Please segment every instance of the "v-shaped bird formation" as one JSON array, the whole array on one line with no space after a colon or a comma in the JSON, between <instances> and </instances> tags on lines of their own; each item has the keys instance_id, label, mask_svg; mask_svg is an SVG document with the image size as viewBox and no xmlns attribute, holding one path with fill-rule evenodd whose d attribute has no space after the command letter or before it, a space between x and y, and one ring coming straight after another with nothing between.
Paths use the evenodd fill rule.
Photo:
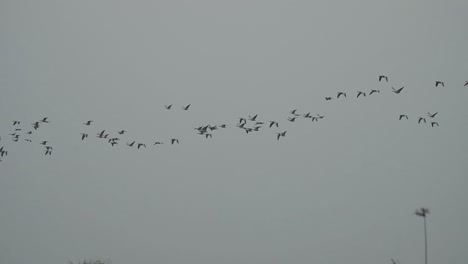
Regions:
<instances>
[{"instance_id":1,"label":"v-shaped bird formation","mask_svg":"<svg viewBox=\"0 0 468 264\"><path fill-rule=\"evenodd\" d=\"M320 114L302 113L296 108L288 112L288 117L275 120L262 120L259 114L253 114L246 117L239 117L237 122L232 126L245 132L246 134L255 133L265 129L271 132L272 138L276 141L286 137L288 125L292 125L300 120L305 120L309 119L313 122L318 122L326 117ZM51 123L48 117L44 117L27 125L20 120L11 120L13 132L8 134L11 138L11 142L17 143L22 142L26 144L36 144L43 147L44 156L51 156L54 150L48 139L37 139L33 136L39 131L41 127ZM439 117L439 112L429 112L414 116L409 116L405 113L397 113L396 118L402 122L408 122L412 121L419 125L426 125L433 128L439 127L439 121L435 118ZM123 129L109 133L106 129L94 131L97 139L106 142L112 147L119 145L121 138L125 137L127 130ZM197 134L201 136L205 139L212 139L224 129L232 127L224 123L220 124L205 124L194 128ZM95 122L92 120L86 120L82 122L83 129L76 134L76 139L82 142L90 140L89 136L93 127ZM357 91L354 100L367 100L381 94L381 90L372 89L368 91L361 90ZM158 138L153 141L149 146L155 147L166 144L171 146L178 145L181 141L177 137L172 137L165 141ZM147 149L146 142L142 142L132 139L125 138L126 143L122 146L139 150ZM11 145L7 148L3 143L6 137L0 135L0 162L7 158L9 154ZM326 96L325 101L342 100L352 100L354 97L348 98L347 92L341 91L337 91L335 96ZM397 88L389 86L388 93L400 96L404 94L406 89L404 86ZM389 78L385 75L378 75L378 82L389 83ZM438 80L434 82L436 88L445 88L445 81ZM192 104L188 104L180 106L179 110L188 111L191 109ZM173 104L168 104L162 109L174 111ZM468 81L464 82L463 87L468 86Z\"/></svg>"}]
</instances>

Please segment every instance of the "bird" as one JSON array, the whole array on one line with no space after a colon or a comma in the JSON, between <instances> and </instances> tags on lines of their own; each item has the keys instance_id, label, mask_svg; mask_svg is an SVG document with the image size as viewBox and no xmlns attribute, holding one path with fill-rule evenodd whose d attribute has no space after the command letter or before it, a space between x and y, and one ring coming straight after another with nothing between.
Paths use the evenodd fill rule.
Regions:
<instances>
[{"instance_id":1,"label":"bird","mask_svg":"<svg viewBox=\"0 0 468 264\"><path fill-rule=\"evenodd\" d=\"M295 121L296 117L290 118L292 117L288 117L288 121L293 122Z\"/></svg>"},{"instance_id":2,"label":"bird","mask_svg":"<svg viewBox=\"0 0 468 264\"><path fill-rule=\"evenodd\" d=\"M338 92L337 97L338 99L342 94L345 98L346 97L346 93L342 92Z\"/></svg>"},{"instance_id":3,"label":"bird","mask_svg":"<svg viewBox=\"0 0 468 264\"><path fill-rule=\"evenodd\" d=\"M170 108L171 110L172 104L168 105L165 105L165 108L169 110Z\"/></svg>"},{"instance_id":4,"label":"bird","mask_svg":"<svg viewBox=\"0 0 468 264\"><path fill-rule=\"evenodd\" d=\"M252 117L253 116L249 116L249 120L252 121L256 121L256 119L258 115L257 114L255 115Z\"/></svg>"},{"instance_id":5,"label":"bird","mask_svg":"<svg viewBox=\"0 0 468 264\"><path fill-rule=\"evenodd\" d=\"M325 97L325 100L328 101L332 100L332 97Z\"/></svg>"},{"instance_id":6,"label":"bird","mask_svg":"<svg viewBox=\"0 0 468 264\"><path fill-rule=\"evenodd\" d=\"M408 116L404 114L402 114L399 116L399 120L401 120L404 116L408 121Z\"/></svg>"},{"instance_id":7,"label":"bird","mask_svg":"<svg viewBox=\"0 0 468 264\"><path fill-rule=\"evenodd\" d=\"M128 141L126 144L131 147L133 147L133 146L135 142L134 140L132 143L128 143Z\"/></svg>"},{"instance_id":8,"label":"bird","mask_svg":"<svg viewBox=\"0 0 468 264\"><path fill-rule=\"evenodd\" d=\"M18 124L19 126L20 122L21 121L13 121L13 125L17 125Z\"/></svg>"},{"instance_id":9,"label":"bird","mask_svg":"<svg viewBox=\"0 0 468 264\"><path fill-rule=\"evenodd\" d=\"M269 124L270 129L273 125L276 125L276 127L280 126L278 124L278 122L274 121L270 121L270 126Z\"/></svg>"},{"instance_id":10,"label":"bird","mask_svg":"<svg viewBox=\"0 0 468 264\"><path fill-rule=\"evenodd\" d=\"M285 137L287 131L282 132L276 133L277 135L277 139L278 141L280 137Z\"/></svg>"},{"instance_id":11,"label":"bird","mask_svg":"<svg viewBox=\"0 0 468 264\"><path fill-rule=\"evenodd\" d=\"M396 88L392 87L394 93L398 94L402 91L404 87L398 88L400 89L394 89Z\"/></svg>"},{"instance_id":12,"label":"bird","mask_svg":"<svg viewBox=\"0 0 468 264\"><path fill-rule=\"evenodd\" d=\"M436 81L435 83L435 87L438 87L438 85L442 85L440 86L444 87L444 82L442 81Z\"/></svg>"},{"instance_id":13,"label":"bird","mask_svg":"<svg viewBox=\"0 0 468 264\"><path fill-rule=\"evenodd\" d=\"M97 134L97 137L102 138L104 137L105 130L101 131L101 132Z\"/></svg>"},{"instance_id":14,"label":"bird","mask_svg":"<svg viewBox=\"0 0 468 264\"><path fill-rule=\"evenodd\" d=\"M124 130L122 130L117 133L121 135L122 135L127 131Z\"/></svg>"},{"instance_id":15,"label":"bird","mask_svg":"<svg viewBox=\"0 0 468 264\"><path fill-rule=\"evenodd\" d=\"M465 81L464 87L465 86L467 86L468 85L468 81Z\"/></svg>"},{"instance_id":16,"label":"bird","mask_svg":"<svg viewBox=\"0 0 468 264\"><path fill-rule=\"evenodd\" d=\"M223 124L219 125L219 127L224 128L226 128L226 124Z\"/></svg>"},{"instance_id":17,"label":"bird","mask_svg":"<svg viewBox=\"0 0 468 264\"><path fill-rule=\"evenodd\" d=\"M172 138L171 141L171 145L175 143L179 144L179 140L175 138Z\"/></svg>"},{"instance_id":18,"label":"bird","mask_svg":"<svg viewBox=\"0 0 468 264\"><path fill-rule=\"evenodd\" d=\"M45 145L49 142L47 141L43 141L39 144L44 145Z\"/></svg>"},{"instance_id":19,"label":"bird","mask_svg":"<svg viewBox=\"0 0 468 264\"><path fill-rule=\"evenodd\" d=\"M248 122L246 120L246 119L241 117L240 119L239 117L239 124Z\"/></svg>"},{"instance_id":20,"label":"bird","mask_svg":"<svg viewBox=\"0 0 468 264\"><path fill-rule=\"evenodd\" d=\"M138 143L137 145L137 149L139 149L141 147L145 147L146 149L146 145L142 143Z\"/></svg>"},{"instance_id":21,"label":"bird","mask_svg":"<svg viewBox=\"0 0 468 264\"><path fill-rule=\"evenodd\" d=\"M188 110L191 104L187 104L189 105L182 107L183 110Z\"/></svg>"},{"instance_id":22,"label":"bird","mask_svg":"<svg viewBox=\"0 0 468 264\"><path fill-rule=\"evenodd\" d=\"M212 138L212 134L208 133L206 135L205 133L205 138L209 138L207 137Z\"/></svg>"},{"instance_id":23,"label":"bird","mask_svg":"<svg viewBox=\"0 0 468 264\"><path fill-rule=\"evenodd\" d=\"M418 121L418 125L421 121L425 121L423 122L426 123L426 119L422 117L419 117Z\"/></svg>"},{"instance_id":24,"label":"bird","mask_svg":"<svg viewBox=\"0 0 468 264\"><path fill-rule=\"evenodd\" d=\"M371 95L374 93L380 93L380 90L370 90L372 91L368 94Z\"/></svg>"},{"instance_id":25,"label":"bird","mask_svg":"<svg viewBox=\"0 0 468 264\"><path fill-rule=\"evenodd\" d=\"M28 131L27 134L32 134L32 131Z\"/></svg>"},{"instance_id":26,"label":"bird","mask_svg":"<svg viewBox=\"0 0 468 264\"><path fill-rule=\"evenodd\" d=\"M164 144L162 142L155 142L154 145Z\"/></svg>"},{"instance_id":27,"label":"bird","mask_svg":"<svg viewBox=\"0 0 468 264\"><path fill-rule=\"evenodd\" d=\"M23 139L28 142L32 142L32 140L30 139Z\"/></svg>"},{"instance_id":28,"label":"bird","mask_svg":"<svg viewBox=\"0 0 468 264\"><path fill-rule=\"evenodd\" d=\"M428 112L428 116L432 118L433 118L439 113L437 112L433 114L432 114Z\"/></svg>"},{"instance_id":29,"label":"bird","mask_svg":"<svg viewBox=\"0 0 468 264\"><path fill-rule=\"evenodd\" d=\"M379 78L379 82L383 79L387 80L385 81L388 82L388 77L383 75L380 75Z\"/></svg>"},{"instance_id":30,"label":"bird","mask_svg":"<svg viewBox=\"0 0 468 264\"><path fill-rule=\"evenodd\" d=\"M306 114L303 114L303 117L306 118L311 118L312 116L311 117L310 112Z\"/></svg>"},{"instance_id":31,"label":"bird","mask_svg":"<svg viewBox=\"0 0 468 264\"><path fill-rule=\"evenodd\" d=\"M52 151L48 150L45 150L45 155L51 155Z\"/></svg>"},{"instance_id":32,"label":"bird","mask_svg":"<svg viewBox=\"0 0 468 264\"><path fill-rule=\"evenodd\" d=\"M87 135L89 134L83 133L81 133L82 137L81 136L82 140L82 141L89 136Z\"/></svg>"},{"instance_id":33,"label":"bird","mask_svg":"<svg viewBox=\"0 0 468 264\"><path fill-rule=\"evenodd\" d=\"M359 91L358 90L357 98L361 95L363 95L365 98L366 94L366 93Z\"/></svg>"},{"instance_id":34,"label":"bird","mask_svg":"<svg viewBox=\"0 0 468 264\"><path fill-rule=\"evenodd\" d=\"M50 150L49 151L54 149L50 146L45 146L46 150Z\"/></svg>"},{"instance_id":35,"label":"bird","mask_svg":"<svg viewBox=\"0 0 468 264\"><path fill-rule=\"evenodd\" d=\"M93 121L94 120L90 120L84 123L83 124L88 126L91 125L91 124Z\"/></svg>"},{"instance_id":36,"label":"bird","mask_svg":"<svg viewBox=\"0 0 468 264\"><path fill-rule=\"evenodd\" d=\"M323 115L317 114L317 116L318 118L323 119L325 117Z\"/></svg>"},{"instance_id":37,"label":"bird","mask_svg":"<svg viewBox=\"0 0 468 264\"><path fill-rule=\"evenodd\" d=\"M291 114L295 115L297 110L298 109L295 109L291 111L290 114Z\"/></svg>"},{"instance_id":38,"label":"bird","mask_svg":"<svg viewBox=\"0 0 468 264\"><path fill-rule=\"evenodd\" d=\"M49 123L48 119L47 121L48 117L44 117L41 121L40 119L40 122L45 123Z\"/></svg>"},{"instance_id":39,"label":"bird","mask_svg":"<svg viewBox=\"0 0 468 264\"><path fill-rule=\"evenodd\" d=\"M436 126L434 125L439 126L438 122L431 122L431 126L433 127Z\"/></svg>"}]
</instances>

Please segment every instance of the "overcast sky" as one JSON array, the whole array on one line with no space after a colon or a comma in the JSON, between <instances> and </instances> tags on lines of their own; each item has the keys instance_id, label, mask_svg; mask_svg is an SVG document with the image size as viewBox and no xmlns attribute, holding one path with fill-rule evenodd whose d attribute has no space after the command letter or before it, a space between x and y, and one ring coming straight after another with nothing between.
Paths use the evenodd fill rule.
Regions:
<instances>
[{"instance_id":1,"label":"overcast sky","mask_svg":"<svg viewBox=\"0 0 468 264\"><path fill-rule=\"evenodd\" d=\"M389 263L392 258L403 264L424 262L423 220L412 213L422 205L431 209L428 219L429 263L465 264L468 258L468 153L468 86L463 86L468 79L468 0L266 1L201 1L43 0L1 0L0 7L0 144L9 154L0 161L0 264L51 264L100 257L116 263L213 264L338 263ZM257 132L247 134L235 125L241 117L255 116L266 124ZM214 131L212 140L196 134L195 126L224 124L228 127ZM325 116L317 122L299 116L294 123L287 121L291 110ZM122 139L113 147L95 134L103 130ZM51 121L34 130L31 124L45 117ZM125 142L145 143L148 148L129 148ZM45 156L43 141L53 148L52 155ZM18 127L19 142L13 142L11 134ZM268 128L269 120L279 121L279 127ZM388 76L388 83L377 81L381 74ZM338 91L346 92L348 97L336 99ZM179 138L180 144L170 145L170 138ZM434 87L437 80L444 81L445 87ZM287 135L277 140L276 133L285 131ZM427 123L418 124L418 117L426 117ZM357 91L366 92L367 96L356 98ZM391 89L405 86L399 95ZM408 120L398 120L400 114L408 114ZM82 124L88 120L94 121L90 127ZM90 134L83 142L80 133ZM188 112L180 109L191 103ZM371 89L381 90L369 96ZM173 103L171 111L163 107ZM433 119L427 114L439 112ZM13 127L13 120L22 121Z\"/></svg>"}]
</instances>

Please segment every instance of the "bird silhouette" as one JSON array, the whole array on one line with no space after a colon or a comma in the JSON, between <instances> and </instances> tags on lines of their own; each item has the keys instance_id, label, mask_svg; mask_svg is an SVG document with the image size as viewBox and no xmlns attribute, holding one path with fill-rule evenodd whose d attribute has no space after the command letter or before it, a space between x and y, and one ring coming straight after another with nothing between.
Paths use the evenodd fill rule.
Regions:
<instances>
[{"instance_id":1,"label":"bird silhouette","mask_svg":"<svg viewBox=\"0 0 468 264\"><path fill-rule=\"evenodd\" d=\"M295 110L290 111L290 114L296 115L296 113L297 109L293 109Z\"/></svg>"},{"instance_id":2,"label":"bird silhouette","mask_svg":"<svg viewBox=\"0 0 468 264\"><path fill-rule=\"evenodd\" d=\"M360 95L363 95L365 98L366 94L366 93L359 91L358 92L357 97L358 99Z\"/></svg>"},{"instance_id":3,"label":"bird silhouette","mask_svg":"<svg viewBox=\"0 0 468 264\"><path fill-rule=\"evenodd\" d=\"M421 121L425 121L423 122L426 123L426 119L422 117L419 117L418 121L418 125Z\"/></svg>"},{"instance_id":4,"label":"bird silhouette","mask_svg":"<svg viewBox=\"0 0 468 264\"><path fill-rule=\"evenodd\" d=\"M49 142L47 141L43 141L39 144L44 145L45 145Z\"/></svg>"},{"instance_id":5,"label":"bird silhouette","mask_svg":"<svg viewBox=\"0 0 468 264\"><path fill-rule=\"evenodd\" d=\"M165 108L169 110L170 108L171 110L172 104L168 105L165 105Z\"/></svg>"},{"instance_id":6,"label":"bird silhouette","mask_svg":"<svg viewBox=\"0 0 468 264\"><path fill-rule=\"evenodd\" d=\"M465 86L467 86L468 85L468 81L465 81L464 87Z\"/></svg>"},{"instance_id":7,"label":"bird silhouette","mask_svg":"<svg viewBox=\"0 0 468 264\"><path fill-rule=\"evenodd\" d=\"M444 82L440 81L436 81L435 83L435 87L438 87L438 85L442 85L440 86L444 87Z\"/></svg>"},{"instance_id":8,"label":"bird silhouette","mask_svg":"<svg viewBox=\"0 0 468 264\"><path fill-rule=\"evenodd\" d=\"M49 123L48 119L47 121L48 117L44 117L41 121L40 119L40 122L45 123Z\"/></svg>"},{"instance_id":9,"label":"bird silhouette","mask_svg":"<svg viewBox=\"0 0 468 264\"><path fill-rule=\"evenodd\" d=\"M428 116L432 118L434 118L438 113L439 112L434 112L436 113L432 114L428 112Z\"/></svg>"},{"instance_id":10,"label":"bird silhouette","mask_svg":"<svg viewBox=\"0 0 468 264\"><path fill-rule=\"evenodd\" d=\"M127 131L124 130L122 130L117 133L121 135L122 135Z\"/></svg>"},{"instance_id":11,"label":"bird silhouette","mask_svg":"<svg viewBox=\"0 0 468 264\"><path fill-rule=\"evenodd\" d=\"M296 117L291 117L293 118L289 117L288 118L287 120L291 122L295 122Z\"/></svg>"},{"instance_id":12,"label":"bird silhouette","mask_svg":"<svg viewBox=\"0 0 468 264\"><path fill-rule=\"evenodd\" d=\"M402 114L399 116L399 120L401 120L404 116L408 121L408 116L404 114Z\"/></svg>"},{"instance_id":13,"label":"bird silhouette","mask_svg":"<svg viewBox=\"0 0 468 264\"><path fill-rule=\"evenodd\" d=\"M368 94L371 95L374 93L380 93L380 90L370 90L372 91Z\"/></svg>"},{"instance_id":14,"label":"bird silhouette","mask_svg":"<svg viewBox=\"0 0 468 264\"><path fill-rule=\"evenodd\" d=\"M179 144L179 140L175 138L172 138L171 141L171 145L175 143Z\"/></svg>"},{"instance_id":15,"label":"bird silhouette","mask_svg":"<svg viewBox=\"0 0 468 264\"><path fill-rule=\"evenodd\" d=\"M157 141L159 142L155 142L154 145L159 145L164 143Z\"/></svg>"},{"instance_id":16,"label":"bird silhouette","mask_svg":"<svg viewBox=\"0 0 468 264\"><path fill-rule=\"evenodd\" d=\"M280 137L285 137L287 131L282 132L276 133L277 135L277 139L278 141Z\"/></svg>"},{"instance_id":17,"label":"bird silhouette","mask_svg":"<svg viewBox=\"0 0 468 264\"><path fill-rule=\"evenodd\" d=\"M104 136L105 130L104 130L99 133L97 135L98 138L104 138Z\"/></svg>"},{"instance_id":18,"label":"bird silhouette","mask_svg":"<svg viewBox=\"0 0 468 264\"><path fill-rule=\"evenodd\" d=\"M140 147L145 147L146 149L146 145L142 143L138 143L137 145L137 149L140 149Z\"/></svg>"},{"instance_id":19,"label":"bird silhouette","mask_svg":"<svg viewBox=\"0 0 468 264\"><path fill-rule=\"evenodd\" d=\"M82 137L81 136L82 140L82 141L89 136L88 135L87 133L81 133Z\"/></svg>"},{"instance_id":20,"label":"bird silhouette","mask_svg":"<svg viewBox=\"0 0 468 264\"><path fill-rule=\"evenodd\" d=\"M431 122L431 126L433 127L436 126L434 125L439 126L438 122Z\"/></svg>"},{"instance_id":21,"label":"bird silhouette","mask_svg":"<svg viewBox=\"0 0 468 264\"><path fill-rule=\"evenodd\" d=\"M402 91L404 87L398 88L400 89L394 89L396 88L392 87L394 93L398 94Z\"/></svg>"},{"instance_id":22,"label":"bird silhouette","mask_svg":"<svg viewBox=\"0 0 468 264\"><path fill-rule=\"evenodd\" d=\"M346 93L342 92L338 92L337 97L338 99L342 94L345 98L346 97Z\"/></svg>"},{"instance_id":23,"label":"bird silhouette","mask_svg":"<svg viewBox=\"0 0 468 264\"><path fill-rule=\"evenodd\" d=\"M332 97L325 97L325 100L328 101L332 100Z\"/></svg>"},{"instance_id":24,"label":"bird silhouette","mask_svg":"<svg viewBox=\"0 0 468 264\"><path fill-rule=\"evenodd\" d=\"M249 120L252 121L256 121L256 119L258 115L257 114L255 115L252 117L253 116L249 116Z\"/></svg>"},{"instance_id":25,"label":"bird silhouette","mask_svg":"<svg viewBox=\"0 0 468 264\"><path fill-rule=\"evenodd\" d=\"M132 147L133 147L133 146L135 142L134 140L132 143L127 143L129 142L125 143L128 145L126 146Z\"/></svg>"},{"instance_id":26,"label":"bird silhouette","mask_svg":"<svg viewBox=\"0 0 468 264\"><path fill-rule=\"evenodd\" d=\"M188 105L181 108L184 110L188 110L191 104Z\"/></svg>"},{"instance_id":27,"label":"bird silhouette","mask_svg":"<svg viewBox=\"0 0 468 264\"><path fill-rule=\"evenodd\" d=\"M19 126L20 122L21 121L13 121L13 125L17 125L18 124Z\"/></svg>"},{"instance_id":28,"label":"bird silhouette","mask_svg":"<svg viewBox=\"0 0 468 264\"><path fill-rule=\"evenodd\" d=\"M91 123L94 121L90 120L84 123L83 124L88 126L92 124Z\"/></svg>"},{"instance_id":29,"label":"bird silhouette","mask_svg":"<svg viewBox=\"0 0 468 264\"><path fill-rule=\"evenodd\" d=\"M325 117L323 115L317 114L317 116L318 118L323 119Z\"/></svg>"},{"instance_id":30,"label":"bird silhouette","mask_svg":"<svg viewBox=\"0 0 468 264\"><path fill-rule=\"evenodd\" d=\"M270 121L270 126L269 124L270 129L273 125L276 125L277 128L279 126L278 122L274 121Z\"/></svg>"},{"instance_id":31,"label":"bird silhouette","mask_svg":"<svg viewBox=\"0 0 468 264\"><path fill-rule=\"evenodd\" d=\"M385 81L388 82L388 77L383 75L380 75L379 78L379 82L383 79L387 80Z\"/></svg>"}]
</instances>

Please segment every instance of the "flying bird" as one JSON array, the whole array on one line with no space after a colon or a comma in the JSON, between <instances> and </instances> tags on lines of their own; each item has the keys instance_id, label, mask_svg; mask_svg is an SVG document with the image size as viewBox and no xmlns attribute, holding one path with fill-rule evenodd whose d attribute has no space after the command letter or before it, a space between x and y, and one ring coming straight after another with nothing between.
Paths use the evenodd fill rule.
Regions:
<instances>
[{"instance_id":1,"label":"flying bird","mask_svg":"<svg viewBox=\"0 0 468 264\"><path fill-rule=\"evenodd\" d=\"M464 87L465 86L467 86L468 85L468 81L465 81Z\"/></svg>"},{"instance_id":2,"label":"flying bird","mask_svg":"<svg viewBox=\"0 0 468 264\"><path fill-rule=\"evenodd\" d=\"M428 112L428 116L432 118L433 118L439 113L437 112L433 114L432 114Z\"/></svg>"},{"instance_id":3,"label":"flying bird","mask_svg":"<svg viewBox=\"0 0 468 264\"><path fill-rule=\"evenodd\" d=\"M137 149L139 149L141 147L145 147L146 149L146 145L142 143L138 143L137 145Z\"/></svg>"},{"instance_id":4,"label":"flying bird","mask_svg":"<svg viewBox=\"0 0 468 264\"><path fill-rule=\"evenodd\" d=\"M91 123L94 121L90 120L84 123L83 124L88 126L92 124Z\"/></svg>"},{"instance_id":5,"label":"flying bird","mask_svg":"<svg viewBox=\"0 0 468 264\"><path fill-rule=\"evenodd\" d=\"M402 91L404 87L398 88L400 89L394 89L396 88L392 87L394 93L398 94Z\"/></svg>"},{"instance_id":6,"label":"flying bird","mask_svg":"<svg viewBox=\"0 0 468 264\"><path fill-rule=\"evenodd\" d=\"M82 141L89 136L87 135L89 134L83 133L81 133L82 137L81 136L82 140Z\"/></svg>"},{"instance_id":7,"label":"flying bird","mask_svg":"<svg viewBox=\"0 0 468 264\"><path fill-rule=\"evenodd\" d=\"M425 121L423 122L426 123L426 119L422 117L419 117L418 121L418 125L421 121Z\"/></svg>"},{"instance_id":8,"label":"flying bird","mask_svg":"<svg viewBox=\"0 0 468 264\"><path fill-rule=\"evenodd\" d=\"M172 104L168 105L165 105L165 108L169 110L170 108L171 110Z\"/></svg>"},{"instance_id":9,"label":"flying bird","mask_svg":"<svg viewBox=\"0 0 468 264\"><path fill-rule=\"evenodd\" d=\"M256 121L256 119L258 115L257 114L255 115L252 117L253 116L249 116L249 120L252 121Z\"/></svg>"},{"instance_id":10,"label":"flying bird","mask_svg":"<svg viewBox=\"0 0 468 264\"><path fill-rule=\"evenodd\" d=\"M374 93L380 93L380 90L370 90L372 91L368 94L371 95Z\"/></svg>"},{"instance_id":11,"label":"flying bird","mask_svg":"<svg viewBox=\"0 0 468 264\"><path fill-rule=\"evenodd\" d=\"M39 144L44 145L45 145L49 142L47 141L43 141Z\"/></svg>"},{"instance_id":12,"label":"flying bird","mask_svg":"<svg viewBox=\"0 0 468 264\"><path fill-rule=\"evenodd\" d=\"M121 135L122 135L127 131L124 130L122 130L117 133Z\"/></svg>"},{"instance_id":13,"label":"flying bird","mask_svg":"<svg viewBox=\"0 0 468 264\"><path fill-rule=\"evenodd\" d=\"M295 109L291 111L290 114L296 115L296 113L297 109Z\"/></svg>"},{"instance_id":14,"label":"flying bird","mask_svg":"<svg viewBox=\"0 0 468 264\"><path fill-rule=\"evenodd\" d=\"M388 82L388 77L383 75L380 75L379 78L379 82L383 79L387 80L385 81Z\"/></svg>"},{"instance_id":15,"label":"flying bird","mask_svg":"<svg viewBox=\"0 0 468 264\"><path fill-rule=\"evenodd\" d=\"M436 81L435 83L435 87L438 87L438 85L442 85L440 86L444 87L444 82L440 81Z\"/></svg>"},{"instance_id":16,"label":"flying bird","mask_svg":"<svg viewBox=\"0 0 468 264\"><path fill-rule=\"evenodd\" d=\"M342 94L345 98L346 97L346 93L342 92L338 92L337 97L338 99Z\"/></svg>"},{"instance_id":17,"label":"flying bird","mask_svg":"<svg viewBox=\"0 0 468 264\"><path fill-rule=\"evenodd\" d=\"M48 119L47 121L48 117L44 117L41 121L40 119L40 122L45 123L49 123Z\"/></svg>"},{"instance_id":18,"label":"flying bird","mask_svg":"<svg viewBox=\"0 0 468 264\"><path fill-rule=\"evenodd\" d=\"M188 105L181 108L184 110L188 110L191 104Z\"/></svg>"},{"instance_id":19,"label":"flying bird","mask_svg":"<svg viewBox=\"0 0 468 264\"><path fill-rule=\"evenodd\" d=\"M164 144L162 142L155 142L154 145Z\"/></svg>"},{"instance_id":20,"label":"flying bird","mask_svg":"<svg viewBox=\"0 0 468 264\"><path fill-rule=\"evenodd\" d=\"M135 142L134 140L132 143L127 143L129 142L125 143L128 145L126 146L132 147L133 147L133 146Z\"/></svg>"},{"instance_id":21,"label":"flying bird","mask_svg":"<svg viewBox=\"0 0 468 264\"><path fill-rule=\"evenodd\" d=\"M171 141L171 145L175 143L179 144L179 140L174 138L172 138Z\"/></svg>"},{"instance_id":22,"label":"flying bird","mask_svg":"<svg viewBox=\"0 0 468 264\"><path fill-rule=\"evenodd\" d=\"M325 97L325 100L328 101L332 100L332 97Z\"/></svg>"},{"instance_id":23,"label":"flying bird","mask_svg":"<svg viewBox=\"0 0 468 264\"><path fill-rule=\"evenodd\" d=\"M277 135L277 139L278 141L280 137L285 137L287 131L283 131L285 132L276 133Z\"/></svg>"},{"instance_id":24,"label":"flying bird","mask_svg":"<svg viewBox=\"0 0 468 264\"><path fill-rule=\"evenodd\" d=\"M13 121L13 125L14 125L18 124L19 126L20 122L21 121Z\"/></svg>"},{"instance_id":25,"label":"flying bird","mask_svg":"<svg viewBox=\"0 0 468 264\"><path fill-rule=\"evenodd\" d=\"M295 121L296 117L290 118L292 117L288 117L288 121L293 122Z\"/></svg>"},{"instance_id":26,"label":"flying bird","mask_svg":"<svg viewBox=\"0 0 468 264\"><path fill-rule=\"evenodd\" d=\"M433 127L436 126L434 125L439 126L438 122L431 122L431 126Z\"/></svg>"},{"instance_id":27,"label":"flying bird","mask_svg":"<svg viewBox=\"0 0 468 264\"><path fill-rule=\"evenodd\" d=\"M273 125L276 125L276 127L280 126L278 124L278 122L274 121L270 121L270 126L269 124L270 129Z\"/></svg>"},{"instance_id":28,"label":"flying bird","mask_svg":"<svg viewBox=\"0 0 468 264\"><path fill-rule=\"evenodd\" d=\"M362 92L363 91L358 91L357 97L358 99L360 95L364 95L362 96L366 97L366 93Z\"/></svg>"},{"instance_id":29,"label":"flying bird","mask_svg":"<svg viewBox=\"0 0 468 264\"><path fill-rule=\"evenodd\" d=\"M404 116L408 121L408 116L404 114L402 114L399 116L399 120L401 120Z\"/></svg>"}]
</instances>

